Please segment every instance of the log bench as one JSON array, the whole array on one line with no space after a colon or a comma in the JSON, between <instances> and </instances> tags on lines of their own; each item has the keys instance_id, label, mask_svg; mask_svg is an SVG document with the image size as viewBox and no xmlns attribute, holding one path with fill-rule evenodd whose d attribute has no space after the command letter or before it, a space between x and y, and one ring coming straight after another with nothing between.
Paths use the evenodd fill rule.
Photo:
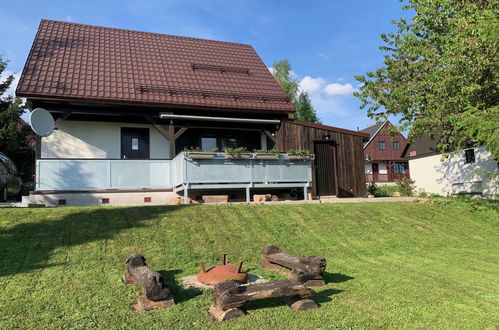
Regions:
<instances>
[{"instance_id":1,"label":"log bench","mask_svg":"<svg viewBox=\"0 0 499 330\"><path fill-rule=\"evenodd\" d=\"M212 305L209 309L209 313L215 320L220 322L231 319L244 316L243 311L239 308L249 301L269 298L274 297L283 297L284 302L291 308L295 310L302 310L317 309L315 302L309 298L315 295L315 292L302 284L293 283L288 280L282 280L267 283L241 286L234 281L229 281L217 284L214 288Z\"/></svg>"},{"instance_id":2,"label":"log bench","mask_svg":"<svg viewBox=\"0 0 499 330\"><path fill-rule=\"evenodd\" d=\"M158 272L152 271L147 265L146 260L141 254L133 253L126 260L126 265L122 280L126 284L139 284L144 294L139 297L134 309L140 311L145 311L168 308L174 305L174 300L168 287L166 286L162 277Z\"/></svg>"},{"instance_id":3,"label":"log bench","mask_svg":"<svg viewBox=\"0 0 499 330\"><path fill-rule=\"evenodd\" d=\"M315 256L297 257L283 252L277 247L273 245L268 245L263 248L261 253L262 267L268 269L276 271L285 276L293 283L301 283L307 286L320 286L325 285L323 276L326 266L326 260Z\"/></svg>"}]
</instances>

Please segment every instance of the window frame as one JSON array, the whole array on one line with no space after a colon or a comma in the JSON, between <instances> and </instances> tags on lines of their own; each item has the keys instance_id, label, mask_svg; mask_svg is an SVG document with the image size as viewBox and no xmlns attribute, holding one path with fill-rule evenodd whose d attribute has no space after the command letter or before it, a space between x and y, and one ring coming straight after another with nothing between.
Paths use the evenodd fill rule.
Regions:
<instances>
[{"instance_id":1,"label":"window frame","mask_svg":"<svg viewBox=\"0 0 499 330\"><path fill-rule=\"evenodd\" d=\"M380 140L382 141L378 141L378 149L382 151L386 150L386 144L384 140ZM380 147L383 146L383 148Z\"/></svg>"},{"instance_id":2,"label":"window frame","mask_svg":"<svg viewBox=\"0 0 499 330\"><path fill-rule=\"evenodd\" d=\"M392 143L392 150L400 150L400 141L398 140L393 140Z\"/></svg>"}]
</instances>

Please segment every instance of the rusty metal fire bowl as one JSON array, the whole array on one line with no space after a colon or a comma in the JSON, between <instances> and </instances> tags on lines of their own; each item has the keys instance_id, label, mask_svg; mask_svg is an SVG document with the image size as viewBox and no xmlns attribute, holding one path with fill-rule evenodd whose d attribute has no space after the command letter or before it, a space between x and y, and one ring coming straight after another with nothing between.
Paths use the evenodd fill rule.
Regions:
<instances>
[{"instance_id":1,"label":"rusty metal fire bowl","mask_svg":"<svg viewBox=\"0 0 499 330\"><path fill-rule=\"evenodd\" d=\"M242 269L243 261L239 261L237 266L229 265L228 254L224 254L223 260L223 264L207 268L206 267L204 262L200 260L201 271L197 276L197 280L202 283L208 285L213 285L224 282L228 280L233 280L242 284L247 283L248 277L248 273Z\"/></svg>"}]
</instances>

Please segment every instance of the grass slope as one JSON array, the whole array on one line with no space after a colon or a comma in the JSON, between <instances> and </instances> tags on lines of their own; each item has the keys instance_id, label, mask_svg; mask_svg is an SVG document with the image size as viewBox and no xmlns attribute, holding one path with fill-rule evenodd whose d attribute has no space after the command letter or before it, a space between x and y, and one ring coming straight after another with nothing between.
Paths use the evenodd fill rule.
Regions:
<instances>
[{"instance_id":1,"label":"grass slope","mask_svg":"<svg viewBox=\"0 0 499 330\"><path fill-rule=\"evenodd\" d=\"M150 328L228 327L233 328L314 328L348 327L493 328L499 324L499 254L498 203L464 203L443 200L434 204L399 203L198 206L194 207L65 208L49 209L0 209L0 328ZM219 324L213 323L207 313L211 300L211 292L184 291L179 289L179 278L198 272L198 260L205 260L209 266L220 261L222 252L228 252L232 258L246 260L245 268L269 279L281 279L280 275L259 268L259 250L270 242L295 255L318 255L327 258L327 286L317 289L318 311L297 312L285 307L279 299L247 303L247 317ZM139 287L123 285L120 281L126 256L136 251L145 255L152 269L160 271L173 290L177 305L170 309L145 313L130 310L140 293Z\"/></svg>"}]
</instances>

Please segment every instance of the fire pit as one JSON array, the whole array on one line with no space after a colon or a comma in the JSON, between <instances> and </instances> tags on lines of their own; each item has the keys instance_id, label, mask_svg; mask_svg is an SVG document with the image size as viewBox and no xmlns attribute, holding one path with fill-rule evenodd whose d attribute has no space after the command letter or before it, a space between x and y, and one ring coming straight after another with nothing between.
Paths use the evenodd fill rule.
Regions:
<instances>
[{"instance_id":1,"label":"fire pit","mask_svg":"<svg viewBox=\"0 0 499 330\"><path fill-rule=\"evenodd\" d=\"M228 280L233 280L239 283L243 284L247 282L248 278L248 273L242 269L243 261L239 261L237 267L235 266L229 265L228 254L223 254L223 264L207 268L206 267L204 261L200 261L201 271L197 276L197 280L202 283L208 285L213 285L224 282Z\"/></svg>"}]
</instances>

